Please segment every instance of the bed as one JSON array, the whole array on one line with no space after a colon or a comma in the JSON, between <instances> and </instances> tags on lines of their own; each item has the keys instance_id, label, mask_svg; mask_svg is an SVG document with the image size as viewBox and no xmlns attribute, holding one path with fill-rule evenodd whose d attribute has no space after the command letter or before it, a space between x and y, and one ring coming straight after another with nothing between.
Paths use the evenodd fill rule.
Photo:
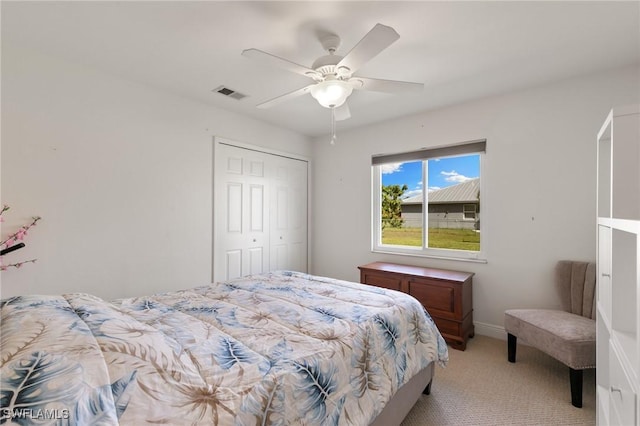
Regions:
<instances>
[{"instance_id":1,"label":"bed","mask_svg":"<svg viewBox=\"0 0 640 426\"><path fill-rule=\"evenodd\" d=\"M83 293L50 296L26 295L1 300L1 380L0 423L93 425L97 424L240 425L398 425L424 389L430 387L435 363L445 365L448 359L447 346L428 314L419 302L404 293L339 280L286 271L278 271L185 290L111 301Z\"/></svg>"}]
</instances>

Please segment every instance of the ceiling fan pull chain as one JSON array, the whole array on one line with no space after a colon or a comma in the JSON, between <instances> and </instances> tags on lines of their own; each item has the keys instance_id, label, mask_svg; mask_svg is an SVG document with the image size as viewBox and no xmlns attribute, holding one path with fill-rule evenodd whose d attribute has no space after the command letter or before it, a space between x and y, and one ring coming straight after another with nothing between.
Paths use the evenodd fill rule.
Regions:
<instances>
[{"instance_id":1,"label":"ceiling fan pull chain","mask_svg":"<svg viewBox=\"0 0 640 426\"><path fill-rule=\"evenodd\" d=\"M335 107L331 107L331 138L330 143L331 145L335 145L336 137L336 128L335 111Z\"/></svg>"}]
</instances>

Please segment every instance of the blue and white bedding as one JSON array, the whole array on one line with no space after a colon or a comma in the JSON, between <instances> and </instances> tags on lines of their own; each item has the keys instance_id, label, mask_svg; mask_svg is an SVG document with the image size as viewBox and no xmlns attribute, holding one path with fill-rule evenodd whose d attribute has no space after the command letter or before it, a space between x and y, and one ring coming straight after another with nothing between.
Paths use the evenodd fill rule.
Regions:
<instances>
[{"instance_id":1,"label":"blue and white bedding","mask_svg":"<svg viewBox=\"0 0 640 426\"><path fill-rule=\"evenodd\" d=\"M88 294L67 294L55 296L22 296L1 300L1 381L0 424L136 425L149 424L188 425L368 425L380 412L399 387L431 362L447 363L447 346L420 302L405 294L369 286L293 272L276 272L192 289L109 302Z\"/></svg>"}]
</instances>

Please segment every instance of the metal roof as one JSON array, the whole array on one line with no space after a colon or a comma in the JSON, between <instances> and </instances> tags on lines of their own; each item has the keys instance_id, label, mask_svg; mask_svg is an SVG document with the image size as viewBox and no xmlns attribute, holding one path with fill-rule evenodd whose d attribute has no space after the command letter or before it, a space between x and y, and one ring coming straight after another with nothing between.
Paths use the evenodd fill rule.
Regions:
<instances>
[{"instance_id":1,"label":"metal roof","mask_svg":"<svg viewBox=\"0 0 640 426\"><path fill-rule=\"evenodd\" d=\"M462 183L437 190L431 191L428 194L428 203L439 203L443 204L448 203L460 203L479 202L480 178L475 178ZM423 194L419 194L419 195L402 200L402 204L418 204L423 202Z\"/></svg>"}]
</instances>

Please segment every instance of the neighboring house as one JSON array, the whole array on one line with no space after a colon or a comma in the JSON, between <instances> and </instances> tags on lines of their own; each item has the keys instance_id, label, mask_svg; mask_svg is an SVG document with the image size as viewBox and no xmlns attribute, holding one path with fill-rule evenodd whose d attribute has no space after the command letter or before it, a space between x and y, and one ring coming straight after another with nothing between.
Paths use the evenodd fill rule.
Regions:
<instances>
[{"instance_id":1,"label":"neighboring house","mask_svg":"<svg viewBox=\"0 0 640 426\"><path fill-rule=\"evenodd\" d=\"M445 188L428 192L428 228L453 228L476 229L480 211L480 179L476 178ZM403 227L422 227L423 194L404 199L401 206L401 216L404 221Z\"/></svg>"}]
</instances>

